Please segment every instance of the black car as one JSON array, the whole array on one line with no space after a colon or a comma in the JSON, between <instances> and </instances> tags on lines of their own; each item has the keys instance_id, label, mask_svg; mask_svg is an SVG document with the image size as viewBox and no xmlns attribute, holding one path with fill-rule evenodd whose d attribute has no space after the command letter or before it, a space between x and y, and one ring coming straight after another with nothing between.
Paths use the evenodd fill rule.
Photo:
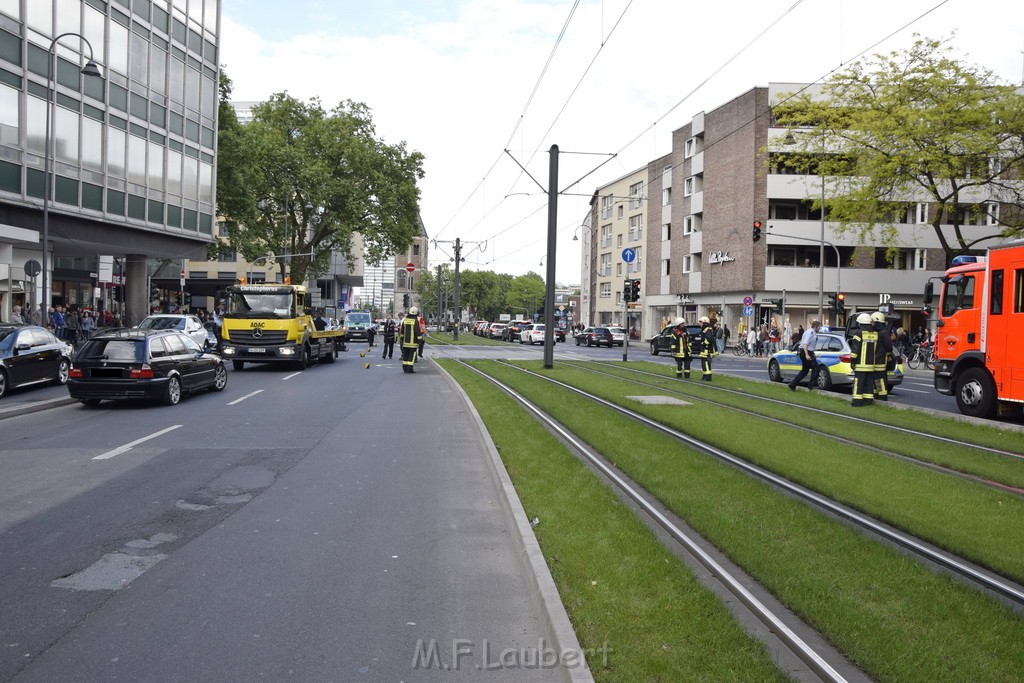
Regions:
<instances>
[{"instance_id":1,"label":"black car","mask_svg":"<svg viewBox=\"0 0 1024 683\"><path fill-rule=\"evenodd\" d=\"M69 369L71 362L71 347L43 327L8 324L2 324L0 328L0 399L10 390L18 387L47 382L57 385L64 385L68 380Z\"/></svg>"},{"instance_id":2,"label":"black car","mask_svg":"<svg viewBox=\"0 0 1024 683\"><path fill-rule=\"evenodd\" d=\"M226 387L227 371L220 357L204 349L189 336L179 331L131 328L99 332L85 342L74 358L68 382L70 396L89 406L98 405L101 400L158 400L167 405L177 405L183 395L205 389L220 391Z\"/></svg>"},{"instance_id":3,"label":"black car","mask_svg":"<svg viewBox=\"0 0 1024 683\"><path fill-rule=\"evenodd\" d=\"M672 333L673 327L670 326L663 329L660 333L649 340L651 354L657 356L660 352L671 353L672 345ZM694 325L686 325L686 331L691 341L700 334L701 330L700 325L692 324Z\"/></svg>"},{"instance_id":4,"label":"black car","mask_svg":"<svg viewBox=\"0 0 1024 683\"><path fill-rule=\"evenodd\" d=\"M606 327L588 327L575 335L575 341L577 346L584 345L588 346L603 345L612 347L614 343L611 331Z\"/></svg>"}]
</instances>

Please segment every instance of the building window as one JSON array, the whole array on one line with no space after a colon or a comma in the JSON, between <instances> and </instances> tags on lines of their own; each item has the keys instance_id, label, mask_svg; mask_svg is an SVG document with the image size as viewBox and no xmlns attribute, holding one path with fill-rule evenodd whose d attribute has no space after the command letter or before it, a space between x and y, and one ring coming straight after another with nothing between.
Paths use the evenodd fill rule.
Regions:
<instances>
[{"instance_id":1,"label":"building window","mask_svg":"<svg viewBox=\"0 0 1024 683\"><path fill-rule=\"evenodd\" d=\"M618 247L622 247L623 245L623 235L619 233L616 237L616 246Z\"/></svg>"},{"instance_id":2,"label":"building window","mask_svg":"<svg viewBox=\"0 0 1024 683\"><path fill-rule=\"evenodd\" d=\"M610 247L612 243L612 225L604 225L601 228L600 247Z\"/></svg>"},{"instance_id":3,"label":"building window","mask_svg":"<svg viewBox=\"0 0 1024 683\"><path fill-rule=\"evenodd\" d=\"M611 298L611 283L607 282L600 283L599 294L600 298Z\"/></svg>"},{"instance_id":4,"label":"building window","mask_svg":"<svg viewBox=\"0 0 1024 683\"><path fill-rule=\"evenodd\" d=\"M685 179L684 184L684 196L690 196L694 193L695 184L694 177L690 176Z\"/></svg>"},{"instance_id":5,"label":"building window","mask_svg":"<svg viewBox=\"0 0 1024 683\"><path fill-rule=\"evenodd\" d=\"M616 276L621 276L622 274L622 265L624 265L620 262L616 264Z\"/></svg>"},{"instance_id":6,"label":"building window","mask_svg":"<svg viewBox=\"0 0 1024 683\"><path fill-rule=\"evenodd\" d=\"M662 190L662 206L669 206L671 203L671 188L669 187Z\"/></svg>"},{"instance_id":7,"label":"building window","mask_svg":"<svg viewBox=\"0 0 1024 683\"><path fill-rule=\"evenodd\" d=\"M695 223L693 214L688 216L684 217L683 222L683 235L691 235L694 231L694 225Z\"/></svg>"},{"instance_id":8,"label":"building window","mask_svg":"<svg viewBox=\"0 0 1024 683\"><path fill-rule=\"evenodd\" d=\"M630 186L629 191L630 198L629 207L632 210L640 208L643 194L643 182L641 181Z\"/></svg>"},{"instance_id":9,"label":"building window","mask_svg":"<svg viewBox=\"0 0 1024 683\"><path fill-rule=\"evenodd\" d=\"M670 259L664 259L662 262L662 267L661 272L662 276L670 275L671 270L670 267L671 262Z\"/></svg>"},{"instance_id":10,"label":"building window","mask_svg":"<svg viewBox=\"0 0 1024 683\"><path fill-rule=\"evenodd\" d=\"M420 252L420 247L417 243L412 246L412 255L415 256L419 256Z\"/></svg>"},{"instance_id":11,"label":"building window","mask_svg":"<svg viewBox=\"0 0 1024 683\"><path fill-rule=\"evenodd\" d=\"M600 255L600 263L598 271L599 276L611 276L611 253L605 253Z\"/></svg>"},{"instance_id":12,"label":"building window","mask_svg":"<svg viewBox=\"0 0 1024 683\"><path fill-rule=\"evenodd\" d=\"M667 223L662 225L662 241L671 241L671 223Z\"/></svg>"},{"instance_id":13,"label":"building window","mask_svg":"<svg viewBox=\"0 0 1024 683\"><path fill-rule=\"evenodd\" d=\"M1000 205L997 203L989 203L985 205L985 212L986 216L985 223L988 226L995 226L999 224L999 215Z\"/></svg>"},{"instance_id":14,"label":"building window","mask_svg":"<svg viewBox=\"0 0 1024 683\"><path fill-rule=\"evenodd\" d=\"M617 219L622 219L624 215L624 207L621 203L617 206L618 210L617 215Z\"/></svg>"},{"instance_id":15,"label":"building window","mask_svg":"<svg viewBox=\"0 0 1024 683\"><path fill-rule=\"evenodd\" d=\"M600 217L603 219L608 219L612 217L613 197L609 195L601 198L601 213Z\"/></svg>"},{"instance_id":16,"label":"building window","mask_svg":"<svg viewBox=\"0 0 1024 683\"><path fill-rule=\"evenodd\" d=\"M693 255L683 255L682 273L691 273L693 270Z\"/></svg>"},{"instance_id":17,"label":"building window","mask_svg":"<svg viewBox=\"0 0 1024 683\"><path fill-rule=\"evenodd\" d=\"M915 224L928 224L928 203L917 203L915 209Z\"/></svg>"},{"instance_id":18,"label":"building window","mask_svg":"<svg viewBox=\"0 0 1024 683\"><path fill-rule=\"evenodd\" d=\"M638 214L637 215L631 216L629 220L629 228L628 237L629 241L637 241L641 240L643 236L642 220L642 215Z\"/></svg>"},{"instance_id":19,"label":"building window","mask_svg":"<svg viewBox=\"0 0 1024 683\"><path fill-rule=\"evenodd\" d=\"M635 250L636 256L633 262L627 264L627 273L638 273L642 271L642 248L638 246Z\"/></svg>"},{"instance_id":20,"label":"building window","mask_svg":"<svg viewBox=\"0 0 1024 683\"><path fill-rule=\"evenodd\" d=\"M914 268L916 270L927 270L927 249L915 249Z\"/></svg>"},{"instance_id":21,"label":"building window","mask_svg":"<svg viewBox=\"0 0 1024 683\"><path fill-rule=\"evenodd\" d=\"M696 149L696 138L692 137L685 141L684 154L684 158L689 158L695 155Z\"/></svg>"},{"instance_id":22,"label":"building window","mask_svg":"<svg viewBox=\"0 0 1024 683\"><path fill-rule=\"evenodd\" d=\"M218 254L217 260L220 262L233 262L237 261L237 250L233 248L222 247Z\"/></svg>"}]
</instances>

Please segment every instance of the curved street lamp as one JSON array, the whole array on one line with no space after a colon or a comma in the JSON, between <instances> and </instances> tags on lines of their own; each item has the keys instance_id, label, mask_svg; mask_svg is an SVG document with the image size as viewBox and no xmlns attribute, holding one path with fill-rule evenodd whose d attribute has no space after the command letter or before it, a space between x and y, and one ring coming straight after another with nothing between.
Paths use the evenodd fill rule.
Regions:
<instances>
[{"instance_id":1,"label":"curved street lamp","mask_svg":"<svg viewBox=\"0 0 1024 683\"><path fill-rule=\"evenodd\" d=\"M77 37L88 47L89 57L86 64L81 70L81 74L103 78L98 66L93 59L93 49L86 37L74 32L65 32L52 39L48 53L48 84L44 147L44 184L42 235L42 278L40 323L46 327L50 302L48 283L49 272L48 263L48 234L49 208L51 189L51 179L53 135L53 117L51 113L55 100L54 73L55 47L61 38L72 36Z\"/></svg>"}]
</instances>

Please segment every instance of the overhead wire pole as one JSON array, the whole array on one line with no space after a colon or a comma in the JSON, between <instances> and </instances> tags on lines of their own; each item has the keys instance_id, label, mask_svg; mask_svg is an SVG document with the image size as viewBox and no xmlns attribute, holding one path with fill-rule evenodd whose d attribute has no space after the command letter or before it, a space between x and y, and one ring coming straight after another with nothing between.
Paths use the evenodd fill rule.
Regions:
<instances>
[{"instance_id":1,"label":"overhead wire pole","mask_svg":"<svg viewBox=\"0 0 1024 683\"><path fill-rule=\"evenodd\" d=\"M544 364L545 369L553 369L553 355L555 339L554 293L556 265L557 228L558 174L559 146L553 144L550 148L549 169L547 263L545 297L545 323Z\"/></svg>"}]
</instances>

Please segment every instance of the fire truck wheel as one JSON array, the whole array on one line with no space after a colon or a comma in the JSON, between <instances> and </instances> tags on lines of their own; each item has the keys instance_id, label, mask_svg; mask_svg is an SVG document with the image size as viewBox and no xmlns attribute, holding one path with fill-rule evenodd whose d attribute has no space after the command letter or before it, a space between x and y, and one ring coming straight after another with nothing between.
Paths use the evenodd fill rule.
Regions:
<instances>
[{"instance_id":1,"label":"fire truck wheel","mask_svg":"<svg viewBox=\"0 0 1024 683\"><path fill-rule=\"evenodd\" d=\"M959 410L965 415L984 418L990 417L995 413L996 403L996 388L990 374L984 368L976 367L965 370L957 386L956 397Z\"/></svg>"}]
</instances>

